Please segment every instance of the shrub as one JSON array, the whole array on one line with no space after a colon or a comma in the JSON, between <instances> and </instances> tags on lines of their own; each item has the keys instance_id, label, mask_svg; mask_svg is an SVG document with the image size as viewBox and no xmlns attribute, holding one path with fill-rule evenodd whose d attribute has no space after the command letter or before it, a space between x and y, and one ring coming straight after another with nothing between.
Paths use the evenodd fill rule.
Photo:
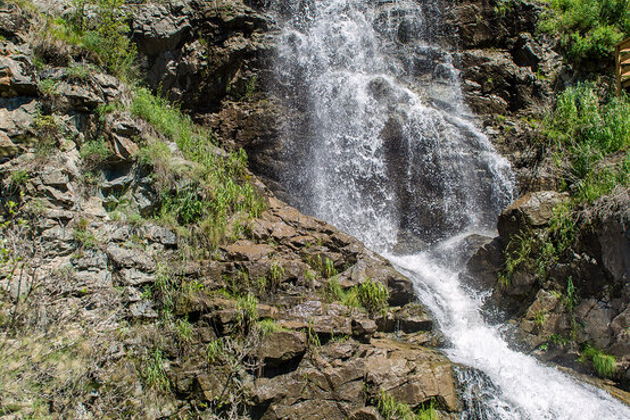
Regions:
<instances>
[{"instance_id":1,"label":"shrub","mask_svg":"<svg viewBox=\"0 0 630 420\"><path fill-rule=\"evenodd\" d=\"M614 46L623 38L630 35L630 0L550 0L547 9L539 25L540 30L559 36L561 46L569 58L579 63L606 59L610 60L614 51Z\"/></svg>"}]
</instances>

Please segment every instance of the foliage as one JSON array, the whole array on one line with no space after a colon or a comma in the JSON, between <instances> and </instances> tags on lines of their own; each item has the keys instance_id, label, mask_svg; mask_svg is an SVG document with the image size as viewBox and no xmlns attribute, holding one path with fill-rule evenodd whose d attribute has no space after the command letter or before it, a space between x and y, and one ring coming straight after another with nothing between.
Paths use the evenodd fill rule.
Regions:
<instances>
[{"instance_id":1,"label":"foliage","mask_svg":"<svg viewBox=\"0 0 630 420\"><path fill-rule=\"evenodd\" d=\"M601 101L593 84L578 84L559 95L555 109L544 121L543 130L549 141L549 146L563 174L564 189L569 195L568 200L554 208L553 217L545 228L523 232L513 236L506 249L506 265L499 278L502 284L508 285L511 277L517 270L524 268L535 274L540 282L547 278L549 268L559 261L568 252L575 240L580 224L577 209L591 204L600 197L611 193L617 188L630 186L630 101L627 96L612 98L606 102Z\"/></svg>"},{"instance_id":2,"label":"foliage","mask_svg":"<svg viewBox=\"0 0 630 420\"><path fill-rule=\"evenodd\" d=\"M628 185L628 172L629 162L628 149L630 145L630 101L627 96L612 99L602 104L593 84L578 84L577 86L568 88L558 97L555 109L545 121L545 133L551 141L559 162L566 161L570 164L565 173L565 181L568 188L572 187L579 202L591 202L599 196L608 193L616 183ZM602 167L601 163L604 158L620 152L626 156L622 161L613 167Z\"/></svg>"},{"instance_id":3,"label":"foliage","mask_svg":"<svg viewBox=\"0 0 630 420\"><path fill-rule=\"evenodd\" d=\"M386 312L388 306L389 292L386 286L377 281L373 281L368 279L357 286L357 298L361 306L367 310L372 316L380 313Z\"/></svg>"},{"instance_id":4,"label":"foliage","mask_svg":"<svg viewBox=\"0 0 630 420\"><path fill-rule=\"evenodd\" d=\"M151 388L169 392L171 385L164 367L165 361L163 352L159 349L154 349L149 355L148 360L145 361L143 372L143 377L147 385Z\"/></svg>"},{"instance_id":5,"label":"foliage","mask_svg":"<svg viewBox=\"0 0 630 420\"><path fill-rule=\"evenodd\" d=\"M176 143L186 159L199 165L189 174L194 180L183 187L175 189L166 185L162 191L162 206L159 213L161 219L186 226L197 223L200 235L207 241L210 247L216 246L224 235L230 217L237 213L243 213L251 217L257 217L264 208L263 202L247 179L245 151L240 150L224 155L214 144L212 134L205 129L194 125L189 117L185 115L177 108L169 104L166 99L152 95L147 89L141 88L136 92L131 109L133 114L146 120L158 131ZM169 154L164 146L152 146L138 156L145 161L164 161ZM168 171L168 165L164 164L164 170Z\"/></svg>"},{"instance_id":6,"label":"foliage","mask_svg":"<svg viewBox=\"0 0 630 420\"><path fill-rule=\"evenodd\" d=\"M133 78L133 64L136 54L135 46L126 35L129 30L126 14L124 10L124 0L74 0L75 14L68 19L58 18L47 22L47 27L43 29L55 38L88 51L96 62L121 79L128 80Z\"/></svg>"},{"instance_id":7,"label":"foliage","mask_svg":"<svg viewBox=\"0 0 630 420\"><path fill-rule=\"evenodd\" d=\"M277 323L277 322L271 319L264 319L257 322L256 325L257 328L263 336L265 336L272 333L277 332L287 331L288 330Z\"/></svg>"},{"instance_id":8,"label":"foliage","mask_svg":"<svg viewBox=\"0 0 630 420\"><path fill-rule=\"evenodd\" d=\"M381 415L387 420L438 420L439 416L432 403L430 403L416 412L408 405L397 400L390 394L384 391L380 391L377 397L377 407Z\"/></svg>"},{"instance_id":9,"label":"foliage","mask_svg":"<svg viewBox=\"0 0 630 420\"><path fill-rule=\"evenodd\" d=\"M97 138L97 139L85 142L80 149L80 155L84 162L89 166L95 166L101 163L109 158L112 154L112 153L104 139L101 137Z\"/></svg>"},{"instance_id":10,"label":"foliage","mask_svg":"<svg viewBox=\"0 0 630 420\"><path fill-rule=\"evenodd\" d=\"M553 34L559 37L561 46L569 57L580 64L589 61L611 60L615 45L625 37L630 36L630 0L549 0L547 9L539 26L542 31Z\"/></svg>"},{"instance_id":11,"label":"foliage","mask_svg":"<svg viewBox=\"0 0 630 420\"><path fill-rule=\"evenodd\" d=\"M617 367L617 363L615 357L607 354L587 344L581 352L580 361L584 362L588 360L592 363L593 367L598 374L603 377L610 378L615 374Z\"/></svg>"}]
</instances>

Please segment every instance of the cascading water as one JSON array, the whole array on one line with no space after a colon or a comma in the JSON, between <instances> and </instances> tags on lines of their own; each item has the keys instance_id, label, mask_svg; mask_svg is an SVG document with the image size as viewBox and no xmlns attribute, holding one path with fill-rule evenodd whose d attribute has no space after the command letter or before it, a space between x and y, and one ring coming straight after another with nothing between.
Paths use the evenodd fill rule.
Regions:
<instances>
[{"instance_id":1,"label":"cascading water","mask_svg":"<svg viewBox=\"0 0 630 420\"><path fill-rule=\"evenodd\" d=\"M284 98L287 107L295 111L295 119L285 127L286 142L290 143L286 173L281 174L284 187L296 206L345 230L364 241L367 246L383 254L414 281L421 301L431 310L450 343L447 353L455 361L474 369L459 371L466 407L463 418L512 419L609 419L630 418L630 409L599 390L508 348L498 329L485 323L480 314L482 297L459 282L459 273L464 265L462 249L470 233L491 234L499 211L511 200L514 187L508 162L496 154L488 140L475 126L462 101L458 78L447 50L437 44L432 34L440 28L439 2L403 0L285 0L273 5L282 23L276 61L277 95Z\"/></svg>"}]
</instances>

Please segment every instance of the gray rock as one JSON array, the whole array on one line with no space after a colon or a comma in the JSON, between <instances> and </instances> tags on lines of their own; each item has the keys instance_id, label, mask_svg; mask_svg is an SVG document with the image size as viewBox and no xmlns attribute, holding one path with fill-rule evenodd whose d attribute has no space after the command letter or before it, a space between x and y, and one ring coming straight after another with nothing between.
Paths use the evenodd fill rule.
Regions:
<instances>
[{"instance_id":1,"label":"gray rock","mask_svg":"<svg viewBox=\"0 0 630 420\"><path fill-rule=\"evenodd\" d=\"M18 55L0 56L0 96L4 97L27 96L33 96L37 94L37 79L34 72L34 68L28 57L19 53Z\"/></svg>"}]
</instances>

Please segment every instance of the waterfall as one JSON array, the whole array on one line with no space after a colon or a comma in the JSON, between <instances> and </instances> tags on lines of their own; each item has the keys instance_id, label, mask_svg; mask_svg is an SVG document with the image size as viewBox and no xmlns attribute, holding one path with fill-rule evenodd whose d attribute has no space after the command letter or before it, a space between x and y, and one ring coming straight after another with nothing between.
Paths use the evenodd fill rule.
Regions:
<instances>
[{"instance_id":1,"label":"waterfall","mask_svg":"<svg viewBox=\"0 0 630 420\"><path fill-rule=\"evenodd\" d=\"M492 235L498 213L513 199L514 183L509 163L496 153L463 103L458 76L447 46L441 45L437 33L442 29L439 2L416 0L286 0L273 3L280 24L275 62L275 93L293 113L284 128L285 151L282 184L294 204L303 211L319 217L361 239L368 246L386 257L415 283L419 299L430 309L449 342L446 352L452 360L470 368L458 371L465 404L463 419L609 419L630 418L630 410L605 393L509 348L498 328L487 324L481 315L482 296L460 283L459 274L464 266L462 249L469 234Z\"/></svg>"}]
</instances>

